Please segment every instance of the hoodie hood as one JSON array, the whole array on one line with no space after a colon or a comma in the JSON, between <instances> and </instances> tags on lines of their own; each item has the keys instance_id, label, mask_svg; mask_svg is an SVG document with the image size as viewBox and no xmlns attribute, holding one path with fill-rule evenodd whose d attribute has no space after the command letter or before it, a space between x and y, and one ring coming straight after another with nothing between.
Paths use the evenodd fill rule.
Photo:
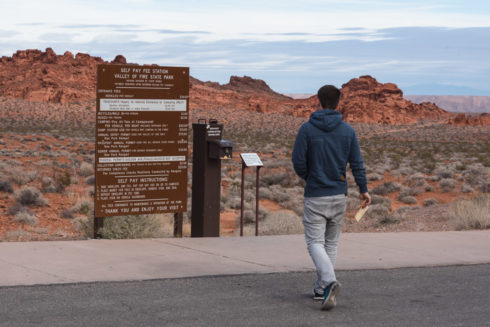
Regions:
<instances>
[{"instance_id":1,"label":"hoodie hood","mask_svg":"<svg viewBox=\"0 0 490 327\"><path fill-rule=\"evenodd\" d=\"M324 131L329 132L336 128L342 121L342 115L339 111L328 109L323 109L313 113L310 117L310 122L316 127Z\"/></svg>"}]
</instances>

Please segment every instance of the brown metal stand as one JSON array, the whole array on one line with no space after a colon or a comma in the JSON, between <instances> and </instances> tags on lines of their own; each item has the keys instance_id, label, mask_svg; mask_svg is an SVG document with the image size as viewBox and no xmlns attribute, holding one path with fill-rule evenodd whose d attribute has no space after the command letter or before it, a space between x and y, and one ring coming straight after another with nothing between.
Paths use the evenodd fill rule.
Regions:
<instances>
[{"instance_id":1,"label":"brown metal stand","mask_svg":"<svg viewBox=\"0 0 490 327\"><path fill-rule=\"evenodd\" d=\"M183 213L174 213L174 234L173 232L174 237L182 238L183 236Z\"/></svg>"},{"instance_id":2,"label":"brown metal stand","mask_svg":"<svg viewBox=\"0 0 490 327\"><path fill-rule=\"evenodd\" d=\"M259 222L259 171L261 167L262 166L257 166L256 169L256 223L255 236L258 236Z\"/></svg>"},{"instance_id":3,"label":"brown metal stand","mask_svg":"<svg viewBox=\"0 0 490 327\"><path fill-rule=\"evenodd\" d=\"M240 221L240 236L243 236L244 214L244 201L245 177L245 173L247 166L242 160L242 166L241 189L241 198ZM255 220L255 236L258 236L259 232L259 186L260 180L259 182L260 170L261 166L256 166L256 202L255 209L256 207Z\"/></svg>"},{"instance_id":4,"label":"brown metal stand","mask_svg":"<svg viewBox=\"0 0 490 327\"><path fill-rule=\"evenodd\" d=\"M242 166L241 183L241 200L240 219L240 236L243 236L244 215L244 192L245 174L245 170L246 166L244 162L242 162Z\"/></svg>"}]
</instances>

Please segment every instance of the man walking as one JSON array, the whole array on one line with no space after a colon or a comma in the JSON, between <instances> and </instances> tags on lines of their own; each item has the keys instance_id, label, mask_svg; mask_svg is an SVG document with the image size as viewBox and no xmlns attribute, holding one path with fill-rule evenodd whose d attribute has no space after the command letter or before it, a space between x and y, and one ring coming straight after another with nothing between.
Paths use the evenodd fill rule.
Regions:
<instances>
[{"instance_id":1,"label":"man walking","mask_svg":"<svg viewBox=\"0 0 490 327\"><path fill-rule=\"evenodd\" d=\"M301 126L296 139L292 156L293 165L297 174L306 181L304 196L304 210L303 221L306 241L308 250L317 270L317 279L314 284L314 298L318 300L323 299L322 310L328 310L336 306L336 297L340 290L341 285L336 279L334 268L336 258L338 241L346 206L347 185L346 178L346 167L348 162L360 191L361 201L363 208L371 203L371 198L368 192L364 165L356 135L352 127L343 121L341 113L335 110L340 100L340 90L331 85L325 85L318 90L317 96L322 109L315 112L311 115L309 121Z\"/></svg>"}]
</instances>

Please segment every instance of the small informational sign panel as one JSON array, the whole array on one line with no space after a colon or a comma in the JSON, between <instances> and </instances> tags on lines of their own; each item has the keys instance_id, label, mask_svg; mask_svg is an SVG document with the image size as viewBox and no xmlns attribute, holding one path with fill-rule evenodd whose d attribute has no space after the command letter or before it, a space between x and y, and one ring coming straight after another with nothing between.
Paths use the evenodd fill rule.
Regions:
<instances>
[{"instance_id":1,"label":"small informational sign panel","mask_svg":"<svg viewBox=\"0 0 490 327\"><path fill-rule=\"evenodd\" d=\"M241 157L246 166L249 167L257 166L261 167L264 165L263 164L257 153L241 153Z\"/></svg>"},{"instance_id":2,"label":"small informational sign panel","mask_svg":"<svg viewBox=\"0 0 490 327\"><path fill-rule=\"evenodd\" d=\"M96 169L95 216L99 217L177 212L185 212L187 207L188 116L189 82L189 67L173 67L103 64L97 67Z\"/></svg>"}]
</instances>

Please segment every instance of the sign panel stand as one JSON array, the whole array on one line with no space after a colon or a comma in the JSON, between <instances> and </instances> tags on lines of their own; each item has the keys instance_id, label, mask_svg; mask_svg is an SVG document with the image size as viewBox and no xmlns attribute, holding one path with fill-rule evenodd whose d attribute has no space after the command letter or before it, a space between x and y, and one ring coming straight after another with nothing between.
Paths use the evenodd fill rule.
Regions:
<instances>
[{"instance_id":1,"label":"sign panel stand","mask_svg":"<svg viewBox=\"0 0 490 327\"><path fill-rule=\"evenodd\" d=\"M97 65L96 130L94 236L100 237L100 229L105 225L102 217L164 213L179 213L174 216L175 230L174 235L182 235L182 214L187 208L188 125L189 67L171 67L110 64Z\"/></svg>"},{"instance_id":2,"label":"sign panel stand","mask_svg":"<svg viewBox=\"0 0 490 327\"><path fill-rule=\"evenodd\" d=\"M256 167L256 207L255 232L255 236L258 236L259 230L259 178L260 174L259 171L263 166L263 164L259 157L257 153L241 153L242 165L241 190L241 198L240 221L240 236L243 236L244 214L244 195L245 175L245 171L247 167Z\"/></svg>"}]
</instances>

